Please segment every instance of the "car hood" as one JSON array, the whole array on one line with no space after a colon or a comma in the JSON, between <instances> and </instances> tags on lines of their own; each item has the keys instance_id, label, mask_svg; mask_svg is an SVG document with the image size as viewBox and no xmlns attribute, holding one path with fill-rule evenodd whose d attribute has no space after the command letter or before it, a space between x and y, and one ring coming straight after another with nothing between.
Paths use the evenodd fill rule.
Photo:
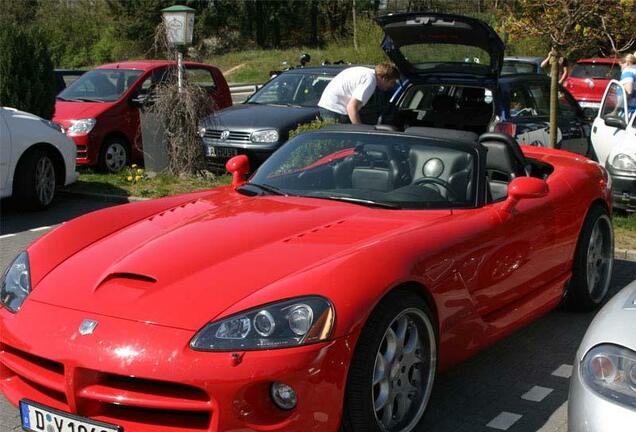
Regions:
<instances>
[{"instance_id":1,"label":"car hood","mask_svg":"<svg viewBox=\"0 0 636 432\"><path fill-rule=\"evenodd\" d=\"M480 20L465 16L424 12L422 13L408 13L392 14L376 18L377 23L383 28L385 35L382 44L382 48L396 65L404 76L410 78L434 74L446 73L495 78L500 75L503 62L504 44L492 27ZM449 44L480 48L488 53L490 57L490 64L463 63L459 62L447 63L442 61L436 62L429 60L419 61L419 56L424 58L431 53L430 47L426 50L417 50L415 46L424 44Z\"/></svg>"},{"instance_id":2,"label":"car hood","mask_svg":"<svg viewBox=\"0 0 636 432\"><path fill-rule=\"evenodd\" d=\"M314 119L318 114L318 107L293 107L273 105L245 104L241 104L224 109L215 114L204 121L203 126L213 129L245 130L274 129L281 131L288 131L297 127L297 125Z\"/></svg>"},{"instance_id":3,"label":"car hood","mask_svg":"<svg viewBox=\"0 0 636 432\"><path fill-rule=\"evenodd\" d=\"M53 121L63 124L73 119L93 118L97 117L113 105L112 103L108 102L99 103L87 102L72 102L57 100L55 104L55 109L53 117Z\"/></svg>"},{"instance_id":4,"label":"car hood","mask_svg":"<svg viewBox=\"0 0 636 432\"><path fill-rule=\"evenodd\" d=\"M636 333L633 328L636 326L636 280L624 288L611 299L597 314L588 329L579 348L579 353L580 357L584 356L587 351L597 345L606 343L623 346L629 349L636 351Z\"/></svg>"},{"instance_id":5,"label":"car hood","mask_svg":"<svg viewBox=\"0 0 636 432\"><path fill-rule=\"evenodd\" d=\"M347 253L377 242L380 238L431 222L450 213L434 211L411 219L402 217L386 218L387 212L401 217L396 211L369 208L340 202L295 197L245 197L228 189L227 192L196 199L145 218L93 242L60 263L38 283L25 304L35 301L97 314L191 330L196 330L234 304L272 283Z\"/></svg>"}]
</instances>

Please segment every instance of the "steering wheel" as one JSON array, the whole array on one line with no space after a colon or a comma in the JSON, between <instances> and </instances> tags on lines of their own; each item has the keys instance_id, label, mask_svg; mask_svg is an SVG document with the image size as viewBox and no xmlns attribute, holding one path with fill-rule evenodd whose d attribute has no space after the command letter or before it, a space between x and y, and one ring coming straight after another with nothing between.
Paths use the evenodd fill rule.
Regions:
<instances>
[{"instance_id":1,"label":"steering wheel","mask_svg":"<svg viewBox=\"0 0 636 432\"><path fill-rule=\"evenodd\" d=\"M456 196L455 192L450 184L446 181L439 178L433 177L422 177L415 180L412 184L420 186L424 186L428 184L432 184L443 187L447 192L447 199L450 201L456 201Z\"/></svg>"}]
</instances>

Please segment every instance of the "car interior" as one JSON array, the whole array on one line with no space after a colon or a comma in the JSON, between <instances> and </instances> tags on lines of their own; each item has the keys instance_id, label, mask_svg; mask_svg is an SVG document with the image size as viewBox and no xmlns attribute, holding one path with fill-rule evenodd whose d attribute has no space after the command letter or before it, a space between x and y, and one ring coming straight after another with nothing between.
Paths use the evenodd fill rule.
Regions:
<instances>
[{"instance_id":1,"label":"car interior","mask_svg":"<svg viewBox=\"0 0 636 432\"><path fill-rule=\"evenodd\" d=\"M445 128L469 131L479 134L486 132L494 113L492 90L482 87L438 84L415 85L410 88L400 103L399 109L388 122L403 129L420 126L424 127Z\"/></svg>"},{"instance_id":2,"label":"car interior","mask_svg":"<svg viewBox=\"0 0 636 432\"><path fill-rule=\"evenodd\" d=\"M450 145L445 146L444 141L472 143L478 143L487 149L485 166L486 172L486 202L495 202L507 198L508 184L516 177L528 175L545 179L552 171L552 166L536 160L525 158L517 142L510 136L499 133L485 133L480 136L472 132L424 127L410 127L403 133L408 136L418 136L429 139L421 144L396 140L357 140L352 149L350 143L339 149L326 151L316 159L315 155L305 167L302 162L295 168L283 173L279 171L268 177L267 183L285 189L285 178L288 174L293 176L293 188L303 190L333 191L345 194L363 190L380 201L383 196L390 201L449 203L453 206L470 206L475 204L477 165L476 154ZM345 129L394 131L396 127L385 125L374 126L336 126Z\"/></svg>"}]
</instances>

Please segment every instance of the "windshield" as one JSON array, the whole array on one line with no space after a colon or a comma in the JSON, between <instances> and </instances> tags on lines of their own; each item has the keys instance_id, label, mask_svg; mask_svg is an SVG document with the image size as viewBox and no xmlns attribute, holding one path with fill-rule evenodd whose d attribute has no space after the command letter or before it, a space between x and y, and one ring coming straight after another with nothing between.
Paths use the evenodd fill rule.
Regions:
<instances>
[{"instance_id":1,"label":"windshield","mask_svg":"<svg viewBox=\"0 0 636 432\"><path fill-rule=\"evenodd\" d=\"M324 89L333 77L320 74L292 73L283 73L266 84L249 99L246 103L257 104L282 105L287 105L309 107L316 107Z\"/></svg>"},{"instance_id":2,"label":"windshield","mask_svg":"<svg viewBox=\"0 0 636 432\"><path fill-rule=\"evenodd\" d=\"M95 69L84 74L58 95L58 99L70 101L103 102L117 101L144 72L140 70L114 69Z\"/></svg>"},{"instance_id":3,"label":"windshield","mask_svg":"<svg viewBox=\"0 0 636 432\"><path fill-rule=\"evenodd\" d=\"M475 201L476 150L416 137L362 133L330 132L315 132L300 135L291 140L269 158L258 170L244 189L255 194L264 192L342 201L373 207L411 209L472 207Z\"/></svg>"},{"instance_id":4,"label":"windshield","mask_svg":"<svg viewBox=\"0 0 636 432\"><path fill-rule=\"evenodd\" d=\"M600 64L578 63L573 67L570 77L575 78L585 78L609 80L613 79L620 80L621 70L620 65L614 64Z\"/></svg>"},{"instance_id":5,"label":"windshield","mask_svg":"<svg viewBox=\"0 0 636 432\"><path fill-rule=\"evenodd\" d=\"M503 67L500 75L520 74L535 73L539 73L540 71L539 65L534 63L514 60L504 60Z\"/></svg>"}]
</instances>

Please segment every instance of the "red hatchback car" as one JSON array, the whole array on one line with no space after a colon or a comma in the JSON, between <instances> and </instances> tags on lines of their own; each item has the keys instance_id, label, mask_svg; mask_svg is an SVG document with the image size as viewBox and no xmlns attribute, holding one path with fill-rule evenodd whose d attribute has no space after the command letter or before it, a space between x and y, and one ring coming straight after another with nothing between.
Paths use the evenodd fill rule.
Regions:
<instances>
[{"instance_id":1,"label":"red hatchback car","mask_svg":"<svg viewBox=\"0 0 636 432\"><path fill-rule=\"evenodd\" d=\"M15 258L0 283L0 389L11 403L20 407L22 425L27 431L172 432L411 432L417 430L428 404L436 374L544 314L564 300L573 307L590 310L602 303L608 292L613 260L610 180L599 164L569 152L518 145L510 136L414 127L401 132L356 125L341 125L298 135L277 150L246 183L249 162L244 154L227 162L235 177L232 186L100 210L57 227Z\"/></svg>"},{"instance_id":2,"label":"red hatchback car","mask_svg":"<svg viewBox=\"0 0 636 432\"><path fill-rule=\"evenodd\" d=\"M581 59L576 62L564 84L564 86L578 102L581 108L590 108L596 110L600 109L600 103L608 83L613 79L620 80L621 70L618 59L612 58L591 58L589 59Z\"/></svg>"},{"instance_id":3,"label":"red hatchback car","mask_svg":"<svg viewBox=\"0 0 636 432\"><path fill-rule=\"evenodd\" d=\"M163 60L141 60L102 65L84 74L58 95L53 120L62 125L77 145L77 164L96 166L105 171L116 172L120 170L131 160L141 160L143 156L141 143L139 105L155 85L165 78L169 68L175 66L175 62ZM232 105L231 96L227 82L218 68L205 64L184 62L186 78L204 87L214 99L218 109Z\"/></svg>"}]
</instances>

